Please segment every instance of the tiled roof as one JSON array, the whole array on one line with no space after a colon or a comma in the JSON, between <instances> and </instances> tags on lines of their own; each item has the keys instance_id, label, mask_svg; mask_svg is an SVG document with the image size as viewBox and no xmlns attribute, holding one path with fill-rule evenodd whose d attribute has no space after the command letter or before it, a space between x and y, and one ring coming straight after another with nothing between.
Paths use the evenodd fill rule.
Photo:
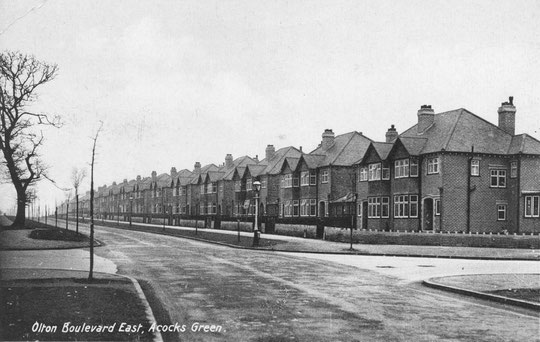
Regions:
<instances>
[{"instance_id":1,"label":"tiled roof","mask_svg":"<svg viewBox=\"0 0 540 342\"><path fill-rule=\"evenodd\" d=\"M169 187L171 183L171 178L169 174L165 173L163 173L156 177L156 182L158 187Z\"/></svg>"},{"instance_id":2,"label":"tiled roof","mask_svg":"<svg viewBox=\"0 0 540 342\"><path fill-rule=\"evenodd\" d=\"M354 164L362 158L369 145L372 141L358 132L355 131L335 136L333 145L326 150L325 151L321 145L309 154L325 155L325 159L319 166L335 165L340 166L349 166Z\"/></svg>"},{"instance_id":3,"label":"tiled roof","mask_svg":"<svg viewBox=\"0 0 540 342\"><path fill-rule=\"evenodd\" d=\"M516 154L520 153L527 154L533 154L540 155L540 142L534 138L526 134L521 134L513 137L509 149L508 154Z\"/></svg>"},{"instance_id":4,"label":"tiled roof","mask_svg":"<svg viewBox=\"0 0 540 342\"><path fill-rule=\"evenodd\" d=\"M256 177L262 174L266 168L266 166L264 165L247 165L247 169L248 169L250 174L252 177Z\"/></svg>"},{"instance_id":5,"label":"tiled roof","mask_svg":"<svg viewBox=\"0 0 540 342\"><path fill-rule=\"evenodd\" d=\"M282 165L286 157L297 157L299 158L302 154L302 152L296 148L292 146L288 146L280 149L276 151L274 155L270 160L266 160L266 157L262 162L268 163L263 173L266 174L280 174Z\"/></svg>"},{"instance_id":6,"label":"tiled roof","mask_svg":"<svg viewBox=\"0 0 540 342\"><path fill-rule=\"evenodd\" d=\"M206 176L206 180L210 182L216 182L222 179L225 173L226 172L213 171L209 171Z\"/></svg>"},{"instance_id":7,"label":"tiled roof","mask_svg":"<svg viewBox=\"0 0 540 342\"><path fill-rule=\"evenodd\" d=\"M295 171L299 163L300 158L288 157L287 158L286 156L285 161L289 166L289 168L293 171Z\"/></svg>"},{"instance_id":8,"label":"tiled roof","mask_svg":"<svg viewBox=\"0 0 540 342\"><path fill-rule=\"evenodd\" d=\"M379 142L375 142L374 141L373 146L375 149L375 150L381 159L381 160L385 160L387 157L391 149L392 149L393 143Z\"/></svg>"},{"instance_id":9,"label":"tiled roof","mask_svg":"<svg viewBox=\"0 0 540 342\"><path fill-rule=\"evenodd\" d=\"M410 155L416 156L420 155L423 150L423 149L426 144L428 139L423 137L399 137L398 139L400 140L403 145Z\"/></svg>"},{"instance_id":10,"label":"tiled roof","mask_svg":"<svg viewBox=\"0 0 540 342\"><path fill-rule=\"evenodd\" d=\"M458 152L470 152L474 145L474 151L478 153L505 154L512 150L519 150L520 142L510 134L504 131L497 126L481 118L465 109L461 108L456 110L446 112L434 115L434 124L421 134L417 134L417 125L413 126L401 134L400 137L413 138L421 137L426 138L426 142L420 153L424 154L441 151ZM527 151L533 151L538 150L538 142L534 139L530 139L526 137L522 138L527 141Z\"/></svg>"},{"instance_id":11,"label":"tiled roof","mask_svg":"<svg viewBox=\"0 0 540 342\"><path fill-rule=\"evenodd\" d=\"M152 178L150 177L146 177L142 179L139 184L139 189L140 191L150 189L150 187L152 183Z\"/></svg>"},{"instance_id":12,"label":"tiled roof","mask_svg":"<svg viewBox=\"0 0 540 342\"><path fill-rule=\"evenodd\" d=\"M391 150L394 145L394 143L379 142L372 142L368 148L367 147L366 151L363 156L356 164L364 164L368 162L369 158L371 155L370 151L374 151L378 156L379 160L386 160Z\"/></svg>"},{"instance_id":13,"label":"tiled roof","mask_svg":"<svg viewBox=\"0 0 540 342\"><path fill-rule=\"evenodd\" d=\"M257 164L256 160L248 156L244 156L238 158L233 161L233 167L223 170L225 173L223 177L224 180L232 180L233 178L236 167L243 166L252 165Z\"/></svg>"},{"instance_id":14,"label":"tiled roof","mask_svg":"<svg viewBox=\"0 0 540 342\"><path fill-rule=\"evenodd\" d=\"M302 154L301 158L306 164L309 169L315 169L321 165L324 161L325 157L324 155L308 154Z\"/></svg>"},{"instance_id":15,"label":"tiled roof","mask_svg":"<svg viewBox=\"0 0 540 342\"><path fill-rule=\"evenodd\" d=\"M176 181L180 183L180 186L185 186L191 182L192 178L191 176L187 177L178 177Z\"/></svg>"}]
</instances>

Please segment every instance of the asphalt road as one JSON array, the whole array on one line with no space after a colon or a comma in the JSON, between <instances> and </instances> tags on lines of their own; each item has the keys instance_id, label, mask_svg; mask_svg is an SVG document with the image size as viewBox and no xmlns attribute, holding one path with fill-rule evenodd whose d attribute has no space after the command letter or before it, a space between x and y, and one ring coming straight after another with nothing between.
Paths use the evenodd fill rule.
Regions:
<instances>
[{"instance_id":1,"label":"asphalt road","mask_svg":"<svg viewBox=\"0 0 540 342\"><path fill-rule=\"evenodd\" d=\"M149 282L171 317L173 323L186 326L186 331L177 333L179 339L189 341L440 341L533 341L539 338L539 319L533 315L501 306L422 287L418 283L420 276L407 277L412 268L437 269L437 275L445 274L443 260L416 258L412 265L409 258L370 259L366 257L319 256L315 258L294 254L235 249L179 238L100 227L96 227L96 237L106 245L96 249L96 254L116 264L118 272ZM208 324L221 328L220 332L191 331L193 324ZM507 262L501 261L497 267L512 268ZM448 267L448 274L455 274L457 266ZM405 267L397 274L388 273L392 268L399 269ZM429 271L423 270L422 278L430 276Z\"/></svg>"}]
</instances>

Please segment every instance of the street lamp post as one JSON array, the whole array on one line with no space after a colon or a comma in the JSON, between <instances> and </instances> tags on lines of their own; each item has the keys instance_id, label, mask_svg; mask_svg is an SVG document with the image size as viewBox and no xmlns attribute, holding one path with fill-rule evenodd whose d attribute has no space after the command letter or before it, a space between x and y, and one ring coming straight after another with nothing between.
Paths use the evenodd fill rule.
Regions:
<instances>
[{"instance_id":1,"label":"street lamp post","mask_svg":"<svg viewBox=\"0 0 540 342\"><path fill-rule=\"evenodd\" d=\"M132 225L132 221L133 205L133 197L134 196L130 195L130 209L129 224L130 228Z\"/></svg>"},{"instance_id":2,"label":"street lamp post","mask_svg":"<svg viewBox=\"0 0 540 342\"><path fill-rule=\"evenodd\" d=\"M253 247L258 247L259 245L259 235L260 233L258 227L258 213L259 203L258 205L259 199L259 192L261 188L261 184L258 180L253 183L253 187L255 191L255 211L254 226L254 230Z\"/></svg>"}]
</instances>

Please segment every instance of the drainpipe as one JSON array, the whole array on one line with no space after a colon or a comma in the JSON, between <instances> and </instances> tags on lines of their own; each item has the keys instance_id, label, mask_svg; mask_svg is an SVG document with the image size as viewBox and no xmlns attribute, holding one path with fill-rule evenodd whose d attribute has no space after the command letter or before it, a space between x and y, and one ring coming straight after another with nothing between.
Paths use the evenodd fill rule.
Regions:
<instances>
[{"instance_id":1,"label":"drainpipe","mask_svg":"<svg viewBox=\"0 0 540 342\"><path fill-rule=\"evenodd\" d=\"M516 204L517 209L516 214L516 219L517 217L516 224L516 234L519 234L520 228L520 217L521 219L520 212L520 201L521 199L520 194L521 190L520 186L521 170L521 152L518 159L517 180L517 191L516 195L517 199Z\"/></svg>"},{"instance_id":2,"label":"drainpipe","mask_svg":"<svg viewBox=\"0 0 540 342\"><path fill-rule=\"evenodd\" d=\"M471 153L469 159L468 157L467 180L467 212L466 231L468 235L470 232L470 228L471 198L471 169L474 152L474 144L471 148Z\"/></svg>"},{"instance_id":3,"label":"drainpipe","mask_svg":"<svg viewBox=\"0 0 540 342\"><path fill-rule=\"evenodd\" d=\"M424 221L423 203L424 203L422 192L422 187L423 169L422 164L423 166L423 157L418 155L418 185L419 199L418 208L419 212L418 229L419 232L422 231L422 225ZM394 219L393 205L391 205L390 208L392 212L391 219L391 223L393 227ZM394 204L394 194L391 187L391 203Z\"/></svg>"}]
</instances>

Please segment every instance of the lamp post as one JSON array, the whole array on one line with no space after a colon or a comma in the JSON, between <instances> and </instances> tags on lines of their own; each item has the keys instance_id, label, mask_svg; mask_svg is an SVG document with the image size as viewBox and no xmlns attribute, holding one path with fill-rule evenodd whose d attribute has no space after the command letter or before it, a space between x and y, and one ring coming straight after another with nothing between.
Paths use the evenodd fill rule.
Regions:
<instances>
[{"instance_id":1,"label":"lamp post","mask_svg":"<svg viewBox=\"0 0 540 342\"><path fill-rule=\"evenodd\" d=\"M132 221L133 205L133 197L134 196L130 195L130 209L129 224L130 228L132 225Z\"/></svg>"},{"instance_id":2,"label":"lamp post","mask_svg":"<svg viewBox=\"0 0 540 342\"><path fill-rule=\"evenodd\" d=\"M255 211L254 226L254 230L253 247L258 247L259 245L259 233L260 235L258 228L258 211L259 203L258 205L259 199L259 192L261 188L261 184L258 180L253 183L253 187L255 192Z\"/></svg>"}]
</instances>

